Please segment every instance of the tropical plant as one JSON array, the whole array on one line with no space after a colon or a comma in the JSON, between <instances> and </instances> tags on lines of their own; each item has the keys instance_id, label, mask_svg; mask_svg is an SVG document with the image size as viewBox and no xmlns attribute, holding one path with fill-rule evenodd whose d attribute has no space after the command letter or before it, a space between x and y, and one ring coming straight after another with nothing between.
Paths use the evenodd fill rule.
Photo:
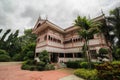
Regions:
<instances>
[{"instance_id":1,"label":"tropical plant","mask_svg":"<svg viewBox=\"0 0 120 80\"><path fill-rule=\"evenodd\" d=\"M112 26L112 31L114 34L118 39L117 43L117 47L120 48L120 7L115 8L114 10L110 11L110 16L108 18L108 23L109 21L111 28ZM113 37L112 39L114 39Z\"/></svg>"},{"instance_id":2,"label":"tropical plant","mask_svg":"<svg viewBox=\"0 0 120 80\"><path fill-rule=\"evenodd\" d=\"M85 17L78 16L76 20L75 21L74 25L80 27L80 31L79 29L78 33L80 36L81 37L84 39L85 43L84 44L84 48L83 49L87 57L87 60L89 64L89 68L91 68L91 63L89 49L89 41L91 37L92 36L100 31L99 28L101 25L101 23L100 22L96 22L92 20L88 19Z\"/></svg>"},{"instance_id":3,"label":"tropical plant","mask_svg":"<svg viewBox=\"0 0 120 80\"><path fill-rule=\"evenodd\" d=\"M101 48L100 47L98 57L100 57L100 61L105 61L102 59L108 59L107 53L108 54L109 53L108 50L109 49Z\"/></svg>"}]
</instances>

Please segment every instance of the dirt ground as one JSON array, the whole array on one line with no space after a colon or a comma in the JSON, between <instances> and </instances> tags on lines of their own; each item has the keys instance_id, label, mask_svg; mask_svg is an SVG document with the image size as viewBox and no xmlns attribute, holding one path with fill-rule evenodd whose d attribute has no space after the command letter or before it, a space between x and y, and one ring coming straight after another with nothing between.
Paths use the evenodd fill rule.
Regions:
<instances>
[{"instance_id":1,"label":"dirt ground","mask_svg":"<svg viewBox=\"0 0 120 80\"><path fill-rule=\"evenodd\" d=\"M21 63L19 62L9 62L1 63L0 61L0 80L59 80L59 79L72 74L72 73L68 71L70 70L63 70L65 69L59 70L45 71L34 71L22 70L20 69L21 65Z\"/></svg>"}]
</instances>

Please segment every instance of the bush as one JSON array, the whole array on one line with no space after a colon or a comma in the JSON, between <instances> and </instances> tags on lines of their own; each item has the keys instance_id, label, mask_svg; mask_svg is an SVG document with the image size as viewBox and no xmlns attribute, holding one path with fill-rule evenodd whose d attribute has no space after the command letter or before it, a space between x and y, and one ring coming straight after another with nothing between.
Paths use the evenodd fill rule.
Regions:
<instances>
[{"instance_id":1,"label":"bush","mask_svg":"<svg viewBox=\"0 0 120 80\"><path fill-rule=\"evenodd\" d=\"M67 62L66 63L67 67L70 68L81 68L80 63L82 61L69 61Z\"/></svg>"},{"instance_id":2,"label":"bush","mask_svg":"<svg viewBox=\"0 0 120 80\"><path fill-rule=\"evenodd\" d=\"M28 51L26 56L30 59L34 59L34 52L32 51Z\"/></svg>"},{"instance_id":3,"label":"bush","mask_svg":"<svg viewBox=\"0 0 120 80\"><path fill-rule=\"evenodd\" d=\"M47 51L45 50L44 50L39 54L39 58L41 62L42 61L46 63L50 62L49 61L49 55Z\"/></svg>"},{"instance_id":4,"label":"bush","mask_svg":"<svg viewBox=\"0 0 120 80\"><path fill-rule=\"evenodd\" d=\"M3 54L0 55L0 60L1 62L5 62L10 61L10 56Z\"/></svg>"},{"instance_id":5,"label":"bush","mask_svg":"<svg viewBox=\"0 0 120 80\"><path fill-rule=\"evenodd\" d=\"M22 61L22 57L21 54L17 54L15 55L14 55L12 59L15 61Z\"/></svg>"},{"instance_id":6,"label":"bush","mask_svg":"<svg viewBox=\"0 0 120 80\"><path fill-rule=\"evenodd\" d=\"M88 67L88 62L81 62L80 65L81 67L87 69Z\"/></svg>"},{"instance_id":7,"label":"bush","mask_svg":"<svg viewBox=\"0 0 120 80\"><path fill-rule=\"evenodd\" d=\"M37 70L41 71L45 69L45 62L39 61L41 62L37 62Z\"/></svg>"},{"instance_id":8,"label":"bush","mask_svg":"<svg viewBox=\"0 0 120 80\"><path fill-rule=\"evenodd\" d=\"M52 64L48 64L49 60L49 56L47 51L43 50L45 51L41 52L40 56L39 54L40 62L38 62L32 59L35 58L33 56L33 52L31 51L28 52L26 57L23 57L29 60L25 61L21 67L22 69L29 70L37 70L41 71L46 70L51 70L55 69L53 65Z\"/></svg>"},{"instance_id":9,"label":"bush","mask_svg":"<svg viewBox=\"0 0 120 80\"><path fill-rule=\"evenodd\" d=\"M30 71L34 70L37 70L36 67L35 63L36 65L36 61L34 60L28 60L26 61L22 64L21 69L26 70L32 70Z\"/></svg>"},{"instance_id":10,"label":"bush","mask_svg":"<svg viewBox=\"0 0 120 80\"><path fill-rule=\"evenodd\" d=\"M112 65L120 65L120 61L114 61L113 60Z\"/></svg>"},{"instance_id":11,"label":"bush","mask_svg":"<svg viewBox=\"0 0 120 80\"><path fill-rule=\"evenodd\" d=\"M30 65L29 68L30 71L36 70L36 66L34 65Z\"/></svg>"},{"instance_id":12,"label":"bush","mask_svg":"<svg viewBox=\"0 0 120 80\"><path fill-rule=\"evenodd\" d=\"M36 61L34 60L27 60L27 62L26 60L24 64L33 65L37 64L36 63Z\"/></svg>"},{"instance_id":13,"label":"bush","mask_svg":"<svg viewBox=\"0 0 120 80\"><path fill-rule=\"evenodd\" d=\"M4 50L0 49L0 55L3 54L8 55L8 53Z\"/></svg>"},{"instance_id":14,"label":"bush","mask_svg":"<svg viewBox=\"0 0 120 80\"><path fill-rule=\"evenodd\" d=\"M95 70L82 69L78 69L74 71L74 73L75 75L83 78L87 80L97 80L98 79L97 76L97 71Z\"/></svg>"},{"instance_id":15,"label":"bush","mask_svg":"<svg viewBox=\"0 0 120 80\"><path fill-rule=\"evenodd\" d=\"M120 48L118 48L115 53L115 57L119 60L120 60Z\"/></svg>"},{"instance_id":16,"label":"bush","mask_svg":"<svg viewBox=\"0 0 120 80\"><path fill-rule=\"evenodd\" d=\"M24 64L21 66L21 69L26 70L30 70L30 65Z\"/></svg>"},{"instance_id":17,"label":"bush","mask_svg":"<svg viewBox=\"0 0 120 80\"><path fill-rule=\"evenodd\" d=\"M89 67L89 66L88 62L81 62L80 64L81 68L88 69ZM91 69L94 69L97 64L100 64L97 62L91 62Z\"/></svg>"},{"instance_id":18,"label":"bush","mask_svg":"<svg viewBox=\"0 0 120 80\"><path fill-rule=\"evenodd\" d=\"M54 70L55 69L54 65L50 64L48 64L45 66L45 70Z\"/></svg>"},{"instance_id":19,"label":"bush","mask_svg":"<svg viewBox=\"0 0 120 80\"><path fill-rule=\"evenodd\" d=\"M120 80L120 64L119 64L116 62L112 63L112 64L107 62L96 66L96 68L98 72L98 77L102 80Z\"/></svg>"},{"instance_id":20,"label":"bush","mask_svg":"<svg viewBox=\"0 0 120 80\"><path fill-rule=\"evenodd\" d=\"M108 50L104 48L100 48L99 50L99 54L108 54Z\"/></svg>"}]
</instances>

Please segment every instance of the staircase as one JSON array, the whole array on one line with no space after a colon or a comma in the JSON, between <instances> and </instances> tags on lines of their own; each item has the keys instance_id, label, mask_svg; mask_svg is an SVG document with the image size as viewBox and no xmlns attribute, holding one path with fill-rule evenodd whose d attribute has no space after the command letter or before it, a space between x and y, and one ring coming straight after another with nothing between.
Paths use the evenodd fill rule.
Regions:
<instances>
[{"instance_id":1,"label":"staircase","mask_svg":"<svg viewBox=\"0 0 120 80\"><path fill-rule=\"evenodd\" d=\"M55 67L55 69L66 68L66 64L62 63L53 63L53 64Z\"/></svg>"}]
</instances>

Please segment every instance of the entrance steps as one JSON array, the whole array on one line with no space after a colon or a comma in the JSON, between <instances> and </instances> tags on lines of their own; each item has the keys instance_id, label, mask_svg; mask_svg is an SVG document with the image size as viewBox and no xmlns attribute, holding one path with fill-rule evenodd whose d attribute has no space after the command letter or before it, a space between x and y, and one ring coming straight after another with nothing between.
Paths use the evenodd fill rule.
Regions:
<instances>
[{"instance_id":1,"label":"entrance steps","mask_svg":"<svg viewBox=\"0 0 120 80\"><path fill-rule=\"evenodd\" d=\"M55 67L55 69L66 68L66 64L64 63L53 63L53 64Z\"/></svg>"}]
</instances>

